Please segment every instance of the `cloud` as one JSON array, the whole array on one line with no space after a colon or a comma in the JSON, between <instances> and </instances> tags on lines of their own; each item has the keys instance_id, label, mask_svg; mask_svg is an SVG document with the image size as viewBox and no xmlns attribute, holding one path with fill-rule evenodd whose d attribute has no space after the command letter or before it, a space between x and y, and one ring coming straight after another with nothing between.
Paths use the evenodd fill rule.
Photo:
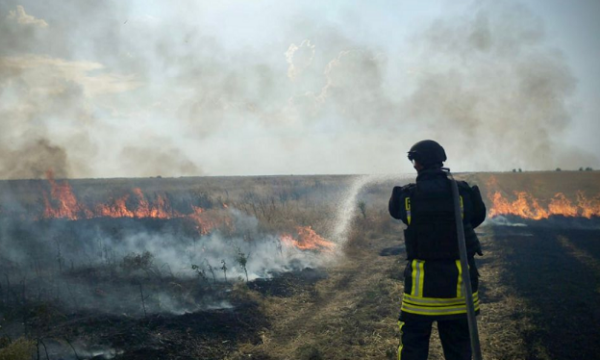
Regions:
<instances>
[{"instance_id":1,"label":"cloud","mask_svg":"<svg viewBox=\"0 0 600 360\"><path fill-rule=\"evenodd\" d=\"M294 81L303 71L310 66L313 60L315 53L315 45L311 44L310 40L303 40L301 44L298 46L292 43L284 55L289 65L288 70L288 76L290 80Z\"/></svg>"},{"instance_id":2,"label":"cloud","mask_svg":"<svg viewBox=\"0 0 600 360\"><path fill-rule=\"evenodd\" d=\"M33 55L22 55L24 56L0 57L0 74L18 74L22 76L26 73L33 75L27 79L34 82L35 91L61 91L53 88L56 81L72 82L81 86L86 96L91 97L99 95L129 91L143 85L132 75L122 75L103 72L106 68L101 64L96 62L82 61L69 61L64 59Z\"/></svg>"},{"instance_id":3,"label":"cloud","mask_svg":"<svg viewBox=\"0 0 600 360\"><path fill-rule=\"evenodd\" d=\"M33 16L26 13L24 7L19 4L15 10L11 10L8 15L7 19L15 21L19 24L29 26L33 26L43 28L48 27L48 23L45 20L36 18Z\"/></svg>"}]
</instances>

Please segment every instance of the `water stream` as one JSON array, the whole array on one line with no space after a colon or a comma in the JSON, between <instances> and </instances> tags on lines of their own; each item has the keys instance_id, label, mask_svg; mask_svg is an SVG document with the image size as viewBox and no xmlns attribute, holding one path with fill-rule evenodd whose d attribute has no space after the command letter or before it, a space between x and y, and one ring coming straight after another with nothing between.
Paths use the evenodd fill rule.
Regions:
<instances>
[{"instance_id":1,"label":"water stream","mask_svg":"<svg viewBox=\"0 0 600 360\"><path fill-rule=\"evenodd\" d=\"M413 174L385 174L381 175L360 175L354 178L352 183L346 193L342 198L339 204L339 207L331 236L331 240L339 245L343 245L347 241L350 228L358 207L357 199L361 192L366 186L390 181L396 179L396 185L403 185L415 179ZM387 206L387 204L382 204L382 206ZM388 189L391 193L392 188Z\"/></svg>"}]
</instances>

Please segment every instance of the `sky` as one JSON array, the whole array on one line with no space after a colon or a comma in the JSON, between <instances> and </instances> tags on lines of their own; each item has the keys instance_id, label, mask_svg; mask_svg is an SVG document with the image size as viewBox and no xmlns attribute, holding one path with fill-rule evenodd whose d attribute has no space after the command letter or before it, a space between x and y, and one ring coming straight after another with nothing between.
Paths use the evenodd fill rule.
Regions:
<instances>
[{"instance_id":1,"label":"sky","mask_svg":"<svg viewBox=\"0 0 600 360\"><path fill-rule=\"evenodd\" d=\"M574 169L600 166L600 36L600 0L446 1L283 1L279 0L163 1L116 1L68 0L64 1L0 0L0 179L43 178L50 168L57 177L82 178L304 174L384 174L413 172L405 153L417 140L434 139L445 147L453 171L489 171Z\"/></svg>"}]
</instances>

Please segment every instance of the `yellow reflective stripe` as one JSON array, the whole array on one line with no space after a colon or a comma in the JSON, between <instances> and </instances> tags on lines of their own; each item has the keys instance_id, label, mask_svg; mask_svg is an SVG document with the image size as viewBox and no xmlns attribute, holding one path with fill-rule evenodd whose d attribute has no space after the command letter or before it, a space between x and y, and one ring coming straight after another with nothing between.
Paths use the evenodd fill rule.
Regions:
<instances>
[{"instance_id":1,"label":"yellow reflective stripe","mask_svg":"<svg viewBox=\"0 0 600 360\"><path fill-rule=\"evenodd\" d=\"M444 306L448 306L456 304L465 304L465 297L447 298L441 298L419 297L414 296L404 293L402 302L408 302L421 305L428 306L436 306L440 305ZM473 299L475 303L479 300L478 296L478 292L473 292Z\"/></svg>"},{"instance_id":2,"label":"yellow reflective stripe","mask_svg":"<svg viewBox=\"0 0 600 360\"><path fill-rule=\"evenodd\" d=\"M424 262L426 261L421 260L419 261L417 261L419 268L419 284L418 291L416 295L419 297L423 297L424 279Z\"/></svg>"},{"instance_id":3,"label":"yellow reflective stripe","mask_svg":"<svg viewBox=\"0 0 600 360\"><path fill-rule=\"evenodd\" d=\"M433 307L429 306L422 306L410 304L404 302L401 307L403 309L408 308L416 311L433 312L458 311L456 310L466 310L466 306L464 303L460 305L446 306L437 306ZM475 308L479 308L479 301L474 303Z\"/></svg>"},{"instance_id":4,"label":"yellow reflective stripe","mask_svg":"<svg viewBox=\"0 0 600 360\"><path fill-rule=\"evenodd\" d=\"M411 271L412 285L411 289L410 294L416 295L416 290L418 285L417 282L417 260L413 260L411 264Z\"/></svg>"},{"instance_id":5,"label":"yellow reflective stripe","mask_svg":"<svg viewBox=\"0 0 600 360\"><path fill-rule=\"evenodd\" d=\"M464 301L464 297L456 298L440 298L426 297L422 297L418 298L412 295L404 293L404 296L407 297L415 299L415 298L421 300L427 300L427 301L431 300L442 301L446 301L458 299L463 299ZM473 296L474 298L478 296L478 291L477 291L473 293Z\"/></svg>"},{"instance_id":6,"label":"yellow reflective stripe","mask_svg":"<svg viewBox=\"0 0 600 360\"><path fill-rule=\"evenodd\" d=\"M401 360L401 353L403 348L402 337L403 334L402 329L403 325L404 327L404 322L402 321L398 321L398 324L400 332L400 341L398 351L398 360Z\"/></svg>"},{"instance_id":7,"label":"yellow reflective stripe","mask_svg":"<svg viewBox=\"0 0 600 360\"><path fill-rule=\"evenodd\" d=\"M464 219L464 206L463 197L461 196L459 197L460 201L461 217L462 218Z\"/></svg>"},{"instance_id":8,"label":"yellow reflective stripe","mask_svg":"<svg viewBox=\"0 0 600 360\"><path fill-rule=\"evenodd\" d=\"M460 260L457 260L455 261L458 271L457 289L456 296L458 297L462 297L462 268Z\"/></svg>"},{"instance_id":9,"label":"yellow reflective stripe","mask_svg":"<svg viewBox=\"0 0 600 360\"><path fill-rule=\"evenodd\" d=\"M464 303L466 301L464 297L448 298L440 298L420 297L411 295L405 293L402 299L403 301L405 300L416 303L425 304L430 304L434 305L439 304L450 304L458 302ZM479 291L475 291L473 294L473 300L479 300Z\"/></svg>"},{"instance_id":10,"label":"yellow reflective stripe","mask_svg":"<svg viewBox=\"0 0 600 360\"><path fill-rule=\"evenodd\" d=\"M411 222L411 204L410 197L406 197L405 200L405 208L407 216L407 222L409 226Z\"/></svg>"},{"instance_id":11,"label":"yellow reflective stripe","mask_svg":"<svg viewBox=\"0 0 600 360\"><path fill-rule=\"evenodd\" d=\"M410 294L419 297L423 297L424 275L424 262L426 262L422 260L418 260L414 259L411 264L411 269L412 285Z\"/></svg>"},{"instance_id":12,"label":"yellow reflective stripe","mask_svg":"<svg viewBox=\"0 0 600 360\"><path fill-rule=\"evenodd\" d=\"M415 314L424 315L449 315L466 313L467 310L464 298L458 299L442 299L447 301L444 303L435 302L436 300L429 298L425 298L411 302L412 298L405 295L402 302L401 309L403 311ZM478 294L475 293L473 302L475 310L479 310L479 303ZM448 302L450 301L454 301L454 303ZM461 301L457 302L457 300Z\"/></svg>"},{"instance_id":13,"label":"yellow reflective stripe","mask_svg":"<svg viewBox=\"0 0 600 360\"><path fill-rule=\"evenodd\" d=\"M458 307L451 307L439 309L435 308L429 308L425 309L418 307L406 305L403 305L401 309L403 311L414 314L423 315L435 316L436 315L448 315L463 314L467 312L466 306ZM480 309L478 303L475 307L475 311L478 311Z\"/></svg>"}]
</instances>

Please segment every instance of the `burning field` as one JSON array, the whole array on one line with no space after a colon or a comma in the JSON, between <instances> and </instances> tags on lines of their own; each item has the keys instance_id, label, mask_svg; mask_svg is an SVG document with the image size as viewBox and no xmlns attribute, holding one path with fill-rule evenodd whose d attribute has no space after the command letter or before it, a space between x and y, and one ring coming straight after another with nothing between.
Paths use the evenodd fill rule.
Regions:
<instances>
[{"instance_id":1,"label":"burning field","mask_svg":"<svg viewBox=\"0 0 600 360\"><path fill-rule=\"evenodd\" d=\"M301 207L323 192L336 197L344 185L329 179L315 180L315 184L294 187L298 180L267 178L253 182L250 187L237 188L238 179L203 180L206 186L198 186L195 180L145 179L140 186L129 186L133 181L118 181L114 184L98 182L57 180L49 172L45 181L12 181L4 183L2 206L0 210L3 278L0 290L3 320L2 330L11 338L23 334L31 338L52 357L84 357L89 354L111 358L121 354L125 358L145 357L151 355L152 341L140 335L159 323L177 327L192 321L197 336L217 337L220 348L214 353L208 347L196 354L209 357L230 349L238 337L245 339L255 326L265 326L256 304L248 293L248 288L270 289L283 294L290 292L276 283L294 279L293 288L308 286L324 276L322 272L314 270L336 255L339 246L316 232L328 225L315 214L306 214ZM123 326L135 330L131 340L128 334L114 339L112 332ZM318 192L307 197L303 195L315 186ZM163 359L167 350L159 350L155 356ZM262 194L255 190L263 191L272 186L272 193ZM232 186L220 187L220 181Z\"/></svg>"},{"instance_id":2,"label":"burning field","mask_svg":"<svg viewBox=\"0 0 600 360\"><path fill-rule=\"evenodd\" d=\"M394 358L397 338L395 323L402 287L402 226L388 217L387 202L392 185L407 182L410 178L333 176L288 177L73 180L55 179L50 172L45 180L0 181L0 352L17 349L47 359L301 359ZM480 327L485 358L571 359L592 358L600 351L594 339L600 316L595 304L600 303L600 178L596 172L566 173L464 174L465 180L481 185L488 209L488 220L479 231L486 255L480 259L482 278ZM432 348L432 358L441 358L441 350L437 344Z\"/></svg>"}]
</instances>

